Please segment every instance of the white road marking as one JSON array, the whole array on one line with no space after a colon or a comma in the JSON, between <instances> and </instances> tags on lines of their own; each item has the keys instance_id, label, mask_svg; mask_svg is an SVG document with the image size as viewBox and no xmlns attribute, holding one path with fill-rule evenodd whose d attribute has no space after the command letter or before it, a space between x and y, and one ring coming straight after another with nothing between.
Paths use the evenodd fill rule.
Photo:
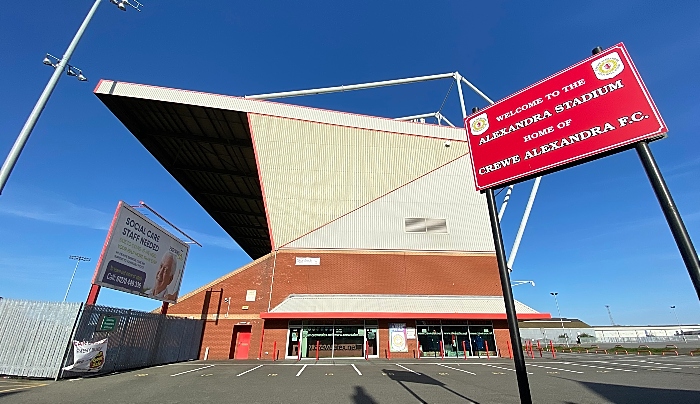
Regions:
<instances>
[{"instance_id":1,"label":"white road marking","mask_svg":"<svg viewBox=\"0 0 700 404\"><path fill-rule=\"evenodd\" d=\"M352 364L352 366L354 369L358 374L358 375L362 376L362 374L359 370L355 365L356 364Z\"/></svg>"},{"instance_id":2,"label":"white road marking","mask_svg":"<svg viewBox=\"0 0 700 404\"><path fill-rule=\"evenodd\" d=\"M515 372L515 369L506 368L493 365L485 364L479 364L479 365L491 367L499 369L511 371ZM528 372L527 373L532 375L534 373Z\"/></svg>"},{"instance_id":3,"label":"white road marking","mask_svg":"<svg viewBox=\"0 0 700 404\"><path fill-rule=\"evenodd\" d=\"M300 376L300 375L308 365L309 364L304 364L297 374L296 375L297 377Z\"/></svg>"},{"instance_id":4,"label":"white road marking","mask_svg":"<svg viewBox=\"0 0 700 404\"><path fill-rule=\"evenodd\" d=\"M456 368L448 366L442 364L438 364L436 365L441 366L450 369L462 372L468 373L472 375L476 375L475 373L461 369Z\"/></svg>"},{"instance_id":5,"label":"white road marking","mask_svg":"<svg viewBox=\"0 0 700 404\"><path fill-rule=\"evenodd\" d=\"M630 366L634 367L653 368L659 368L675 370L682 370L681 368L675 367L665 367L661 366L643 365L635 364L621 363L613 362L593 361L596 362L600 362L609 364L614 365ZM649 362L647 363L651 363L653 362Z\"/></svg>"},{"instance_id":6,"label":"white road marking","mask_svg":"<svg viewBox=\"0 0 700 404\"><path fill-rule=\"evenodd\" d=\"M587 367L602 369L608 370L612 370L628 372L638 372L635 370L625 369L613 368L605 367L590 365L576 363L568 362L560 362L558 363L576 366L580 366Z\"/></svg>"},{"instance_id":7,"label":"white road marking","mask_svg":"<svg viewBox=\"0 0 700 404\"><path fill-rule=\"evenodd\" d=\"M579 374L583 374L585 372L582 372L571 370L564 369L552 367L537 365L533 364L529 364L526 366L532 366L542 368L555 370L560 371L570 372Z\"/></svg>"},{"instance_id":8,"label":"white road marking","mask_svg":"<svg viewBox=\"0 0 700 404\"><path fill-rule=\"evenodd\" d=\"M264 365L260 365L258 366L243 372L235 376L238 377L239 377L247 373L257 369L263 366Z\"/></svg>"},{"instance_id":9,"label":"white road marking","mask_svg":"<svg viewBox=\"0 0 700 404\"><path fill-rule=\"evenodd\" d=\"M172 377L188 373L208 368L215 366L214 364L210 365L194 369L183 372L177 373L170 376Z\"/></svg>"},{"instance_id":10,"label":"white road marking","mask_svg":"<svg viewBox=\"0 0 700 404\"><path fill-rule=\"evenodd\" d=\"M415 371L408 368L399 364L396 364L396 366L400 367L413 373L419 375L421 375L421 373L415 372Z\"/></svg>"}]
</instances>

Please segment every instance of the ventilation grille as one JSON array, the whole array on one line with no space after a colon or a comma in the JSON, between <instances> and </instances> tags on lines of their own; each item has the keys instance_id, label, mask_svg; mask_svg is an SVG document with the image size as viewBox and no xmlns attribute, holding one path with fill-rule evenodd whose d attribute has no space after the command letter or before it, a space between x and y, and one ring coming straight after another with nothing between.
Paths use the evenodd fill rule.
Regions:
<instances>
[{"instance_id":1,"label":"ventilation grille","mask_svg":"<svg viewBox=\"0 0 700 404\"><path fill-rule=\"evenodd\" d=\"M427 233L448 234L446 219L425 218L405 218L405 232L410 233Z\"/></svg>"}]
</instances>

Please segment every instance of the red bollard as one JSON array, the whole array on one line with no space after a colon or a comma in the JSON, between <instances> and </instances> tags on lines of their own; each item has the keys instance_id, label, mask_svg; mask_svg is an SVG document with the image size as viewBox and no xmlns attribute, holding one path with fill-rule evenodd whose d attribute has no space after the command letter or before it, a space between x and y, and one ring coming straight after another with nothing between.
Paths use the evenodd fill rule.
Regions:
<instances>
[{"instance_id":1,"label":"red bollard","mask_svg":"<svg viewBox=\"0 0 700 404\"><path fill-rule=\"evenodd\" d=\"M444 359L444 353L443 342L444 341L440 340L440 349L441 359Z\"/></svg>"},{"instance_id":2,"label":"red bollard","mask_svg":"<svg viewBox=\"0 0 700 404\"><path fill-rule=\"evenodd\" d=\"M508 340L507 343L508 350L509 354L509 358L512 359L513 359L512 353L510 340Z\"/></svg>"},{"instance_id":3,"label":"red bollard","mask_svg":"<svg viewBox=\"0 0 700 404\"><path fill-rule=\"evenodd\" d=\"M556 355L555 351L556 353L554 346L553 348L553 343L551 339L550 342L550 346L552 354L552 358L555 359L556 359Z\"/></svg>"},{"instance_id":4,"label":"red bollard","mask_svg":"<svg viewBox=\"0 0 700 404\"><path fill-rule=\"evenodd\" d=\"M464 357L465 360L467 360L467 357L466 344L464 340L462 342Z\"/></svg>"},{"instance_id":5,"label":"red bollard","mask_svg":"<svg viewBox=\"0 0 700 404\"><path fill-rule=\"evenodd\" d=\"M317 340L316 347L316 359L318 362L319 358L319 348L320 342L321 341Z\"/></svg>"},{"instance_id":6,"label":"red bollard","mask_svg":"<svg viewBox=\"0 0 700 404\"><path fill-rule=\"evenodd\" d=\"M418 359L421 359L422 348L421 345L418 345Z\"/></svg>"},{"instance_id":7,"label":"red bollard","mask_svg":"<svg viewBox=\"0 0 700 404\"><path fill-rule=\"evenodd\" d=\"M490 360L490 356L489 352L488 341L484 340L485 344L487 359Z\"/></svg>"},{"instance_id":8,"label":"red bollard","mask_svg":"<svg viewBox=\"0 0 700 404\"><path fill-rule=\"evenodd\" d=\"M273 361L277 360L276 359L276 355L277 357L276 352L277 351L276 348L277 344L276 341L274 341L273 346Z\"/></svg>"},{"instance_id":9,"label":"red bollard","mask_svg":"<svg viewBox=\"0 0 700 404\"><path fill-rule=\"evenodd\" d=\"M390 350L390 341L387 341L387 355L386 353L387 359L391 359Z\"/></svg>"},{"instance_id":10,"label":"red bollard","mask_svg":"<svg viewBox=\"0 0 700 404\"><path fill-rule=\"evenodd\" d=\"M366 341L365 354L365 359L368 360L368 353L369 343L370 342Z\"/></svg>"},{"instance_id":11,"label":"red bollard","mask_svg":"<svg viewBox=\"0 0 700 404\"><path fill-rule=\"evenodd\" d=\"M539 353L541 358L543 357L541 345L539 340L538 339L537 344Z\"/></svg>"},{"instance_id":12,"label":"red bollard","mask_svg":"<svg viewBox=\"0 0 700 404\"><path fill-rule=\"evenodd\" d=\"M298 361L300 361L301 357L301 335L298 342Z\"/></svg>"},{"instance_id":13,"label":"red bollard","mask_svg":"<svg viewBox=\"0 0 700 404\"><path fill-rule=\"evenodd\" d=\"M533 360L535 357L534 353L533 344L531 340L530 343L530 355Z\"/></svg>"}]
</instances>

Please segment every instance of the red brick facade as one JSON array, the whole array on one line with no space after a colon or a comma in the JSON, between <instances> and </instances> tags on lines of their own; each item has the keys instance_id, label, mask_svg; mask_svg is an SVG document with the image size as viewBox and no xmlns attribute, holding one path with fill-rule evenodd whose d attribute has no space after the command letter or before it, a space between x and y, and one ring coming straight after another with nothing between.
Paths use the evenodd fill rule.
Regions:
<instances>
[{"instance_id":1,"label":"red brick facade","mask_svg":"<svg viewBox=\"0 0 700 404\"><path fill-rule=\"evenodd\" d=\"M234 327L253 326L247 358L273 359L273 346L276 340L280 360L284 358L287 337L288 321L275 319L261 320L260 315L279 304L291 294L380 294L502 296L495 256L491 254L342 251L296 251L285 250L264 257L180 298L178 303L170 306L167 314L206 319L200 358L204 357L207 347L209 359L233 359ZM380 357L386 357L388 334L388 322L402 322L413 328L415 322L407 319L379 320ZM509 339L506 321L496 319L493 323L496 342L503 355L507 355L506 343ZM417 339L408 339L408 353L391 353L392 358L413 358L417 351ZM299 257L320 257L320 266L296 266L295 259ZM255 290L255 301L246 301L247 291ZM230 306L225 302L224 298L230 298Z\"/></svg>"}]
</instances>

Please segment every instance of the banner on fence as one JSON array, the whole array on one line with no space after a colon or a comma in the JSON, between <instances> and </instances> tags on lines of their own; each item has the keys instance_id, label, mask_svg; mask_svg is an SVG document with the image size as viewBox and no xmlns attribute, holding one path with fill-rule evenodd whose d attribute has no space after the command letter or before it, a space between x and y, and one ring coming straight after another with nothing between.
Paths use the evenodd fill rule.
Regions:
<instances>
[{"instance_id":1,"label":"banner on fence","mask_svg":"<svg viewBox=\"0 0 700 404\"><path fill-rule=\"evenodd\" d=\"M108 340L106 337L105 339L91 343L89 342L73 341L74 351L74 363L64 368L66 370L76 372L97 372L101 370L105 362Z\"/></svg>"}]
</instances>

